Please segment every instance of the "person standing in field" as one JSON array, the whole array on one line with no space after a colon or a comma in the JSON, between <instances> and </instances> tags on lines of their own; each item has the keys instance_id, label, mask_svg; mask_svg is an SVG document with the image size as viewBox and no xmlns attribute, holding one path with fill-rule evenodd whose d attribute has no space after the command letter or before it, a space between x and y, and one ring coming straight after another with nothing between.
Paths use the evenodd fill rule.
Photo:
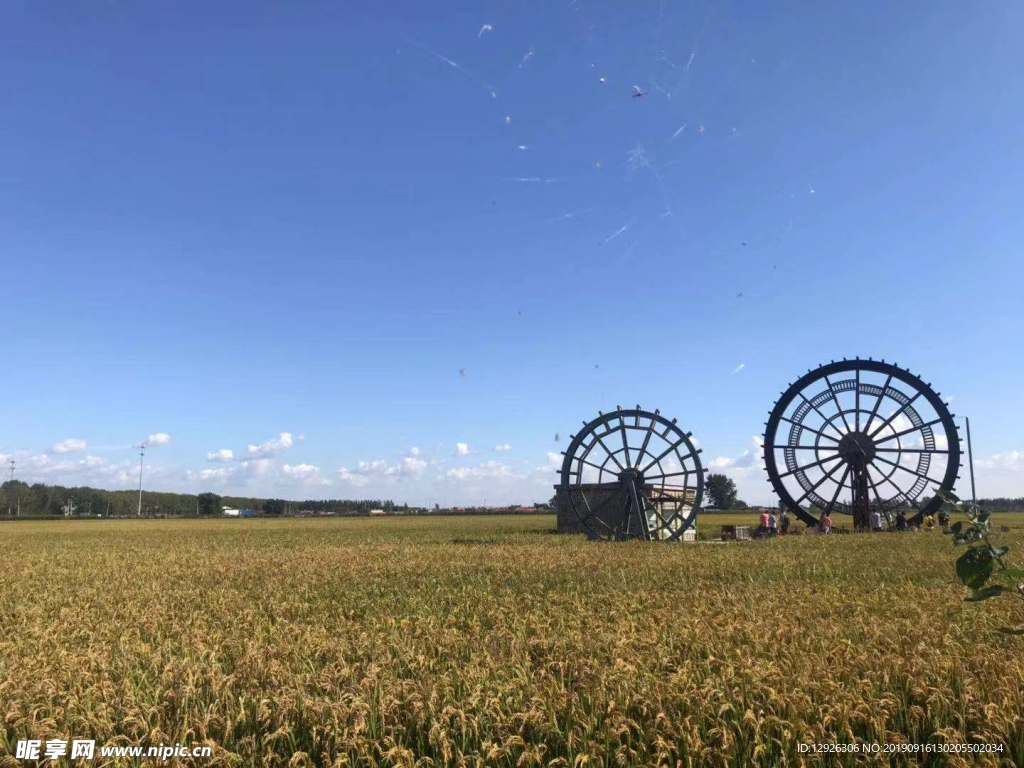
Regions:
<instances>
[{"instance_id":1,"label":"person standing in field","mask_svg":"<svg viewBox=\"0 0 1024 768\"><path fill-rule=\"evenodd\" d=\"M780 530L782 535L787 535L790 523L789 516L784 508L780 511L779 520Z\"/></svg>"},{"instance_id":2,"label":"person standing in field","mask_svg":"<svg viewBox=\"0 0 1024 768\"><path fill-rule=\"evenodd\" d=\"M777 521L776 516L774 512L770 512L768 518L768 530L769 536L773 537L777 535Z\"/></svg>"},{"instance_id":3,"label":"person standing in field","mask_svg":"<svg viewBox=\"0 0 1024 768\"><path fill-rule=\"evenodd\" d=\"M905 515L904 511L900 510L897 514L895 523L895 527L897 531L906 531L908 527L908 522Z\"/></svg>"},{"instance_id":4,"label":"person standing in field","mask_svg":"<svg viewBox=\"0 0 1024 768\"><path fill-rule=\"evenodd\" d=\"M871 530L876 532L883 531L882 514L876 509L871 514Z\"/></svg>"},{"instance_id":5,"label":"person standing in field","mask_svg":"<svg viewBox=\"0 0 1024 768\"><path fill-rule=\"evenodd\" d=\"M819 521L819 529L822 534L830 534L832 526L832 520L829 512L826 509L822 514Z\"/></svg>"}]
</instances>

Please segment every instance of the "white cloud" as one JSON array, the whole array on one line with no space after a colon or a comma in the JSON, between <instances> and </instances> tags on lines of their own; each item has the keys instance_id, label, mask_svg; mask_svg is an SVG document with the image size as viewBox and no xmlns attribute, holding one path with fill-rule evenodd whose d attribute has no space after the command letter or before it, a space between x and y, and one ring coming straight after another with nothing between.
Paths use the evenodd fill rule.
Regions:
<instances>
[{"instance_id":1,"label":"white cloud","mask_svg":"<svg viewBox=\"0 0 1024 768\"><path fill-rule=\"evenodd\" d=\"M1005 452L996 453L984 458L977 459L975 463L977 468L1003 471L1020 472L1024 472L1024 451L1013 450Z\"/></svg>"},{"instance_id":2,"label":"white cloud","mask_svg":"<svg viewBox=\"0 0 1024 768\"><path fill-rule=\"evenodd\" d=\"M456 442L456 455L461 456L465 456L469 454L469 447L467 443L463 442Z\"/></svg>"},{"instance_id":3,"label":"white cloud","mask_svg":"<svg viewBox=\"0 0 1024 768\"><path fill-rule=\"evenodd\" d=\"M74 458L65 453L52 456L46 453L35 454L24 451L17 451L0 457L5 462L12 457L16 462L16 478L30 484L37 482L68 486L87 486L114 489L135 487L138 481L138 461L127 458L114 463L102 457L91 455ZM181 476L157 464L147 465L146 484L150 488L154 482L167 487L175 480L180 480Z\"/></svg>"},{"instance_id":4,"label":"white cloud","mask_svg":"<svg viewBox=\"0 0 1024 768\"><path fill-rule=\"evenodd\" d=\"M284 464L282 468L286 474L296 477L309 477L319 473L319 468L315 465L303 463L303 464L294 465Z\"/></svg>"},{"instance_id":5,"label":"white cloud","mask_svg":"<svg viewBox=\"0 0 1024 768\"><path fill-rule=\"evenodd\" d=\"M553 483L554 473L560 472L564 458L561 454L550 451L546 453L546 460L545 464L533 467L533 481L547 485Z\"/></svg>"},{"instance_id":6,"label":"white cloud","mask_svg":"<svg viewBox=\"0 0 1024 768\"><path fill-rule=\"evenodd\" d=\"M150 446L155 446L166 445L171 441L171 437L168 433L162 432L158 432L149 435L146 440L145 443Z\"/></svg>"},{"instance_id":7,"label":"white cloud","mask_svg":"<svg viewBox=\"0 0 1024 768\"><path fill-rule=\"evenodd\" d=\"M202 469L199 473L199 478L204 481L217 480L224 481L233 475L235 471L234 468L221 467L219 468L208 468Z\"/></svg>"},{"instance_id":8,"label":"white cloud","mask_svg":"<svg viewBox=\"0 0 1024 768\"><path fill-rule=\"evenodd\" d=\"M272 460L265 458L258 458L256 459L248 460L241 462L241 468L244 473L253 476L265 476L269 474L275 466Z\"/></svg>"},{"instance_id":9,"label":"white cloud","mask_svg":"<svg viewBox=\"0 0 1024 768\"><path fill-rule=\"evenodd\" d=\"M187 472L187 477L193 479L197 477L199 480L224 483L231 481L238 485L248 485L255 480L281 479L276 473L277 467L271 459L248 459L226 466L214 468L204 468L197 473ZM259 491L263 495L274 495L274 487L260 486L266 490Z\"/></svg>"},{"instance_id":10,"label":"white cloud","mask_svg":"<svg viewBox=\"0 0 1024 768\"><path fill-rule=\"evenodd\" d=\"M732 469L749 469L759 465L759 460L762 454L761 448L762 440L758 435L752 438L752 447L744 451L736 457L730 457L720 456L710 460L709 467L715 470Z\"/></svg>"},{"instance_id":11,"label":"white cloud","mask_svg":"<svg viewBox=\"0 0 1024 768\"><path fill-rule=\"evenodd\" d=\"M86 451L87 447L87 443L84 439L72 438L68 438L53 445L51 449L54 453L63 454Z\"/></svg>"},{"instance_id":12,"label":"white cloud","mask_svg":"<svg viewBox=\"0 0 1024 768\"><path fill-rule=\"evenodd\" d=\"M292 478L308 483L315 483L326 484L326 481L321 478L319 466L305 463L296 465L290 465L286 463L282 468L283 473Z\"/></svg>"},{"instance_id":13,"label":"white cloud","mask_svg":"<svg viewBox=\"0 0 1024 768\"><path fill-rule=\"evenodd\" d=\"M367 476L357 471L350 470L346 467L342 467L337 470L339 479L355 487L361 487L367 485L371 479Z\"/></svg>"},{"instance_id":14,"label":"white cloud","mask_svg":"<svg viewBox=\"0 0 1024 768\"><path fill-rule=\"evenodd\" d=\"M1024 450L1015 449L995 453L975 459L977 490L978 498L1009 497L1014 498L1024 496ZM967 496L970 492L969 470L966 465L966 454L963 467L956 491L962 496Z\"/></svg>"},{"instance_id":15,"label":"white cloud","mask_svg":"<svg viewBox=\"0 0 1024 768\"><path fill-rule=\"evenodd\" d=\"M429 465L427 461L420 457L419 449L411 449L408 455L393 464L383 459L379 459L367 461L358 461L355 468L342 467L336 472L341 480L354 486L361 487L366 485L373 481L393 481L408 478L414 478L422 475Z\"/></svg>"},{"instance_id":16,"label":"white cloud","mask_svg":"<svg viewBox=\"0 0 1024 768\"><path fill-rule=\"evenodd\" d=\"M494 450L497 452L507 452L511 451L512 447L509 443L502 443L495 446Z\"/></svg>"},{"instance_id":17,"label":"white cloud","mask_svg":"<svg viewBox=\"0 0 1024 768\"><path fill-rule=\"evenodd\" d=\"M739 498L751 504L765 504L772 505L778 501L766 480L767 475L763 468L763 438L759 436L751 436L750 447L735 456L717 456L707 464L709 472L724 472L737 484Z\"/></svg>"},{"instance_id":18,"label":"white cloud","mask_svg":"<svg viewBox=\"0 0 1024 768\"><path fill-rule=\"evenodd\" d=\"M913 429L913 424L908 416L904 413L899 413L891 422L891 428L896 432L903 432L907 430ZM883 430L881 434L883 436L887 433Z\"/></svg>"},{"instance_id":19,"label":"white cloud","mask_svg":"<svg viewBox=\"0 0 1024 768\"><path fill-rule=\"evenodd\" d=\"M277 438L271 439L259 444L248 444L247 449L248 455L253 458L264 458L272 456L282 452L292 447L294 440L292 434L288 432L281 432Z\"/></svg>"},{"instance_id":20,"label":"white cloud","mask_svg":"<svg viewBox=\"0 0 1024 768\"><path fill-rule=\"evenodd\" d=\"M418 456L422 453L421 452L420 448L414 446L409 449L409 455L412 456Z\"/></svg>"},{"instance_id":21,"label":"white cloud","mask_svg":"<svg viewBox=\"0 0 1024 768\"><path fill-rule=\"evenodd\" d=\"M414 455L403 458L400 465L401 474L412 475L419 475L426 469L427 465L426 461Z\"/></svg>"},{"instance_id":22,"label":"white cloud","mask_svg":"<svg viewBox=\"0 0 1024 768\"><path fill-rule=\"evenodd\" d=\"M321 490L335 485L348 491L330 494L360 498L388 498L418 504L462 505L527 503L548 499L557 480L553 471L561 462L561 457L552 451L549 465L532 469L532 463L488 461L467 466L455 466L462 459L434 457L410 448L397 458L357 461L328 474L318 463L285 463L280 458L239 456L234 451L234 461L220 461L223 449L210 451L215 462L187 470L161 464L156 451L152 462L147 458L144 483L145 489L196 493L205 490L257 497L312 498L327 495ZM87 454L67 455L5 451L17 461L17 477L27 482L42 482L72 486L82 485L113 489L128 489L138 487L138 458L129 452L115 461Z\"/></svg>"},{"instance_id":23,"label":"white cloud","mask_svg":"<svg viewBox=\"0 0 1024 768\"><path fill-rule=\"evenodd\" d=\"M508 466L500 462L491 460L474 467L457 467L449 469L446 473L446 477L462 480L468 479L491 478L503 478L512 477L513 474Z\"/></svg>"},{"instance_id":24,"label":"white cloud","mask_svg":"<svg viewBox=\"0 0 1024 768\"><path fill-rule=\"evenodd\" d=\"M745 363L741 362L730 372L734 375L742 371L745 367Z\"/></svg>"},{"instance_id":25,"label":"white cloud","mask_svg":"<svg viewBox=\"0 0 1024 768\"><path fill-rule=\"evenodd\" d=\"M234 461L235 458L233 450L224 448L213 451L207 452L207 460L214 462L229 462Z\"/></svg>"}]
</instances>

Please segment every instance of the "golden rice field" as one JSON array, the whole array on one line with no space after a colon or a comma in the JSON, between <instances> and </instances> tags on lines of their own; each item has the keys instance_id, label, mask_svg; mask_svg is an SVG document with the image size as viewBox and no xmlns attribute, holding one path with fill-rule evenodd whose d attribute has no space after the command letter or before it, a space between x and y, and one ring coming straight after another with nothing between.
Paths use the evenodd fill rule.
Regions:
<instances>
[{"instance_id":1,"label":"golden rice field","mask_svg":"<svg viewBox=\"0 0 1024 768\"><path fill-rule=\"evenodd\" d=\"M0 523L0 765L25 765L12 756L19 738L95 738L98 744L211 744L215 754L201 765L499 766L1000 765L1024 764L1024 640L995 633L1011 603L963 604L951 569L956 550L940 533L800 537L735 544L598 544L551 534L552 517L493 518L36 522ZM808 755L800 744L957 744L965 741L998 744L1004 752L970 756L947 754ZM1024 557L1024 528L1001 537Z\"/></svg>"}]
</instances>

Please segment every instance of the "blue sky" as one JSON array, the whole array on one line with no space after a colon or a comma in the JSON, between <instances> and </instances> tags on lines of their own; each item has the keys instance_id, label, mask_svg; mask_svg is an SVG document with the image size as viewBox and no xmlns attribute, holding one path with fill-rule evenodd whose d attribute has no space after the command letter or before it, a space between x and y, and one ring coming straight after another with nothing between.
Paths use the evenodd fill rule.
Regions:
<instances>
[{"instance_id":1,"label":"blue sky","mask_svg":"<svg viewBox=\"0 0 1024 768\"><path fill-rule=\"evenodd\" d=\"M171 440L150 450L152 487L303 497L385 496L414 504L546 500L555 477L550 465L580 422L618 403L657 407L696 433L708 460L732 473L749 501L770 500L751 448L775 397L796 375L828 359L869 355L903 362L953 398L953 410L973 419L982 494L1024 493L1021 277L1024 86L1024 7L1011 3L800 4L642 3L247 3L6 3L0 11L0 254L3 261L6 395L0 408L0 454L16 459L22 479L131 487L134 442L160 432Z\"/></svg>"}]
</instances>

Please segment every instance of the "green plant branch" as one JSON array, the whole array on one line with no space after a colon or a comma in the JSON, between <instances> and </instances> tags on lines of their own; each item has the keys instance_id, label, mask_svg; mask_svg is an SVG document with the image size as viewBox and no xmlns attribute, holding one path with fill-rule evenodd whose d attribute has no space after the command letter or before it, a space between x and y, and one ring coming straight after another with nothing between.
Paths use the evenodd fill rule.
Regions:
<instances>
[{"instance_id":1,"label":"green plant branch","mask_svg":"<svg viewBox=\"0 0 1024 768\"><path fill-rule=\"evenodd\" d=\"M1009 584L989 582L995 573L1004 579L1024 579L1024 570L1008 565L1006 559L1009 547L995 545L991 538L991 515L979 509L976 504L964 502L953 494L942 493L943 499L968 518L966 528L963 521L956 522L948 531L953 537L954 545L968 544L974 542L980 542L979 546L971 546L956 560L955 569L958 579L972 592L965 598L965 602L980 602L1003 595L1010 595L1024 601L1024 581L1018 582L1015 588ZM1024 635L1024 622L1015 627L1001 627L1000 631L1007 634Z\"/></svg>"}]
</instances>

